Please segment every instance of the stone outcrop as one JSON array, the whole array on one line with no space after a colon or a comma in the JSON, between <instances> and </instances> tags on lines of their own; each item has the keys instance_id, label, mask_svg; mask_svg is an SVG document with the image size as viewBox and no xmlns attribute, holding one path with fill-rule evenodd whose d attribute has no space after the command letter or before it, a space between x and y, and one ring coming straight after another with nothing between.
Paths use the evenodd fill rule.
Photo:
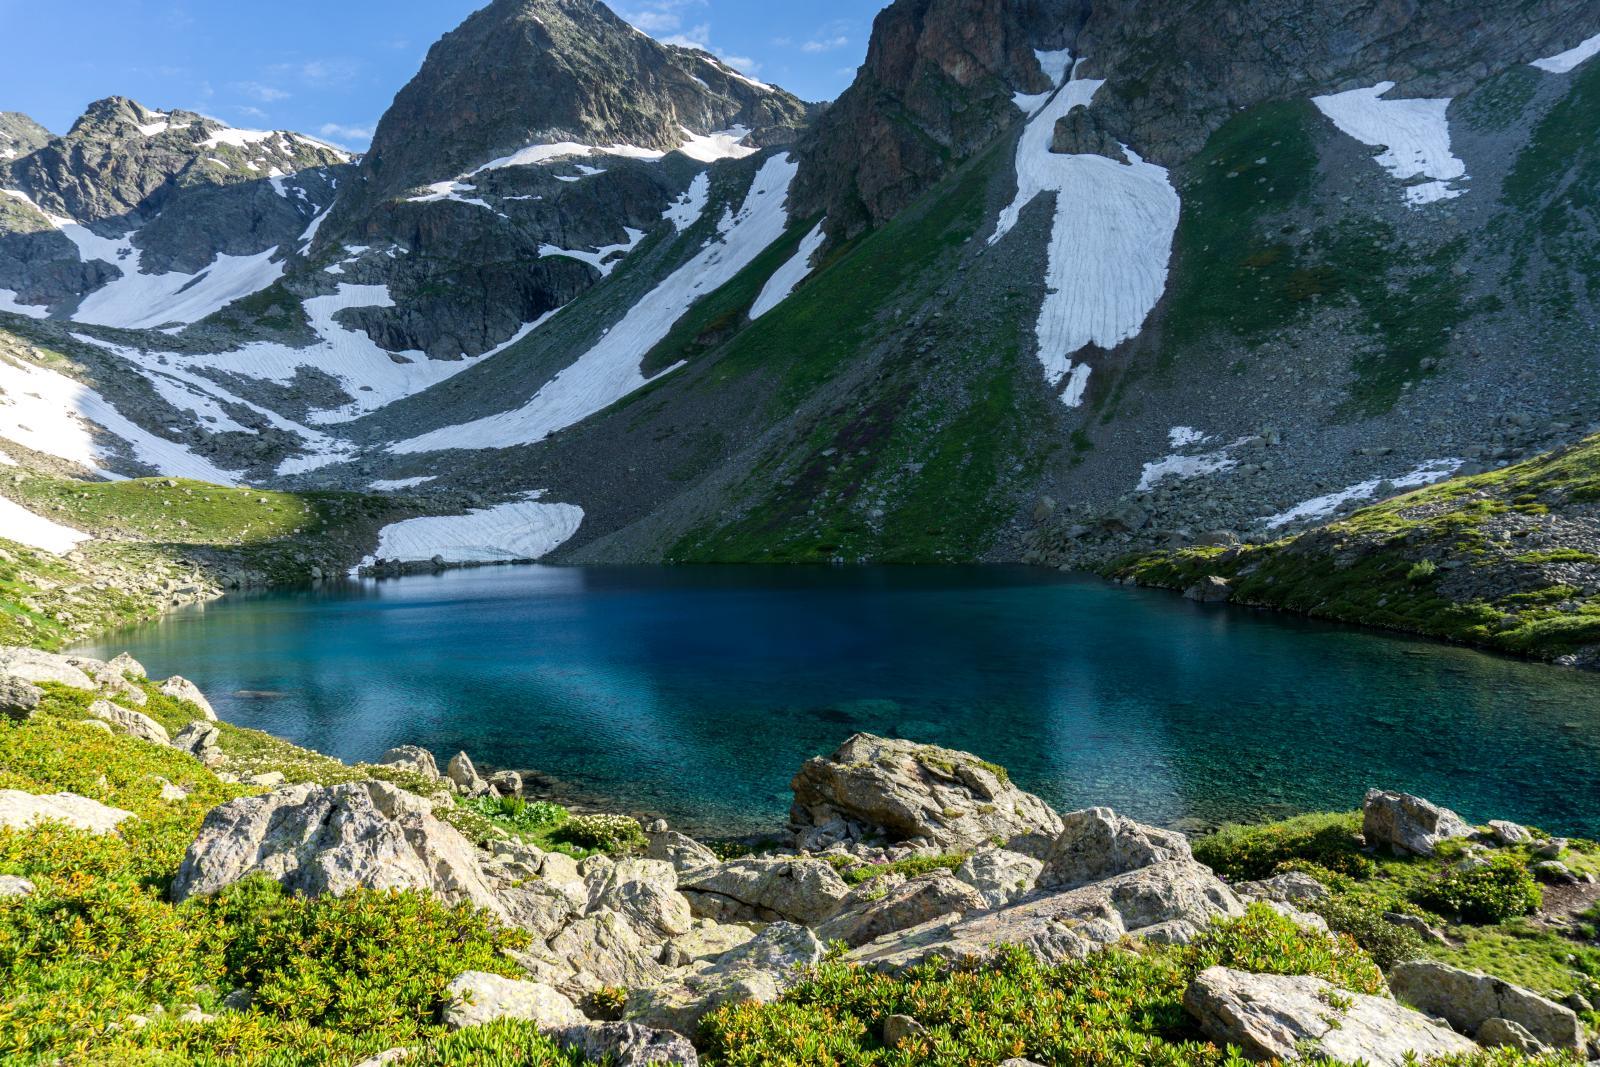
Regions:
<instances>
[{"instance_id":1,"label":"stone outcrop","mask_svg":"<svg viewBox=\"0 0 1600 1067\"><path fill-rule=\"evenodd\" d=\"M435 758L431 752L418 746L405 745L389 749L376 761L376 765L387 766L420 774L430 779L437 779L441 777Z\"/></svg>"},{"instance_id":2,"label":"stone outcrop","mask_svg":"<svg viewBox=\"0 0 1600 1067\"><path fill-rule=\"evenodd\" d=\"M892 884L881 878L865 884L837 914L816 928L817 935L825 942L841 941L853 948L894 932L918 926L943 916L982 910L987 906L982 894L970 885L947 873L935 872Z\"/></svg>"},{"instance_id":3,"label":"stone outcrop","mask_svg":"<svg viewBox=\"0 0 1600 1067\"><path fill-rule=\"evenodd\" d=\"M1021 945L1047 964L1082 956L1132 935L1162 943L1187 942L1214 919L1241 916L1245 907L1229 888L1204 867L1191 861L1161 863L1071 890L1056 892L1042 891L1012 906L971 915L942 918L864 945L848 955L852 961L895 972L932 960L986 959L992 957L998 945Z\"/></svg>"},{"instance_id":4,"label":"stone outcrop","mask_svg":"<svg viewBox=\"0 0 1600 1067\"><path fill-rule=\"evenodd\" d=\"M105 700L100 700L92 703L88 709L90 715L112 725L114 729L131 736L156 744L167 746L171 744L171 738L166 729L145 714Z\"/></svg>"},{"instance_id":5,"label":"stone outcrop","mask_svg":"<svg viewBox=\"0 0 1600 1067\"><path fill-rule=\"evenodd\" d=\"M1370 847L1386 848L1401 855L1432 856L1442 841L1471 837L1474 829L1454 812L1412 795L1390 791L1372 790L1366 796L1363 807L1363 834Z\"/></svg>"},{"instance_id":6,"label":"stone outcrop","mask_svg":"<svg viewBox=\"0 0 1600 1067\"><path fill-rule=\"evenodd\" d=\"M208 814L174 881L171 894L177 902L198 894L211 894L250 875L264 875L303 895L341 894L357 888L429 890L449 901L467 901L505 917L506 909L490 888L473 847L460 833L433 816L431 803L386 783L369 781L330 786L299 785L261 796L241 798L218 807Z\"/></svg>"},{"instance_id":7,"label":"stone outcrop","mask_svg":"<svg viewBox=\"0 0 1600 1067\"><path fill-rule=\"evenodd\" d=\"M1444 1018L1456 1029L1474 1036L1491 1020L1502 1019L1521 1027L1545 1048L1580 1051L1584 1046L1583 1027L1572 1009L1503 980L1430 961L1416 961L1399 964L1389 975L1390 986L1397 998L1421 1011Z\"/></svg>"},{"instance_id":8,"label":"stone outcrop","mask_svg":"<svg viewBox=\"0 0 1600 1067\"><path fill-rule=\"evenodd\" d=\"M212 705L199 687L184 677L175 675L164 681L160 687L160 692L168 697L189 702L200 710L205 720L212 722L218 721L218 717Z\"/></svg>"},{"instance_id":9,"label":"stone outcrop","mask_svg":"<svg viewBox=\"0 0 1600 1067\"><path fill-rule=\"evenodd\" d=\"M134 818L134 813L112 807L79 795L65 792L47 795L39 795L9 789L0 791L0 827L24 829L46 822L60 822L74 828L98 834L114 832L123 820Z\"/></svg>"},{"instance_id":10,"label":"stone outcrop","mask_svg":"<svg viewBox=\"0 0 1600 1067\"><path fill-rule=\"evenodd\" d=\"M668 1030L660 1030L625 1022L609 1022L565 1027L548 1034L565 1049L580 1054L589 1062L609 1064L613 1067L644 1067L657 1064L675 1067L698 1067L698 1056L691 1042L681 1034Z\"/></svg>"},{"instance_id":11,"label":"stone outcrop","mask_svg":"<svg viewBox=\"0 0 1600 1067\"><path fill-rule=\"evenodd\" d=\"M43 696L43 691L31 682L16 677L0 676L0 716L16 721L25 721L32 718Z\"/></svg>"},{"instance_id":12,"label":"stone outcrop","mask_svg":"<svg viewBox=\"0 0 1600 1067\"><path fill-rule=\"evenodd\" d=\"M649 833L646 856L671 863L678 872L682 873L714 865L719 862L717 856L702 844L683 834L668 829Z\"/></svg>"},{"instance_id":13,"label":"stone outcrop","mask_svg":"<svg viewBox=\"0 0 1600 1067\"><path fill-rule=\"evenodd\" d=\"M1405 1067L1411 1056L1420 1061L1476 1051L1474 1043L1419 1013L1384 998L1349 992L1314 977L1259 975L1216 967L1199 974L1185 993L1184 1006L1210 1038L1220 1044L1236 1045L1253 1059L1295 1062L1307 1059L1329 1059L1342 1062L1364 1062L1374 1067Z\"/></svg>"},{"instance_id":14,"label":"stone outcrop","mask_svg":"<svg viewBox=\"0 0 1600 1067\"><path fill-rule=\"evenodd\" d=\"M1033 857L1002 849L989 849L968 857L954 873L957 878L975 888L981 895L987 907L1000 907L1018 900L1032 892L1036 885L1044 864Z\"/></svg>"},{"instance_id":15,"label":"stone outcrop","mask_svg":"<svg viewBox=\"0 0 1600 1067\"><path fill-rule=\"evenodd\" d=\"M83 690L92 690L96 688L95 680L67 657L28 648L16 647L0 647L0 677L8 677L36 684L55 683Z\"/></svg>"},{"instance_id":16,"label":"stone outcrop","mask_svg":"<svg viewBox=\"0 0 1600 1067\"><path fill-rule=\"evenodd\" d=\"M1063 828L1045 859L1037 881L1041 888L1071 889L1155 864L1190 861L1193 857L1188 840L1182 834L1142 825L1107 808L1092 808L1062 816Z\"/></svg>"},{"instance_id":17,"label":"stone outcrop","mask_svg":"<svg viewBox=\"0 0 1600 1067\"><path fill-rule=\"evenodd\" d=\"M1040 799L1015 787L1003 770L969 753L859 733L829 756L809 760L790 783L795 795L790 820L798 827L821 826L840 818L895 840L924 840L938 848L951 851L972 850L1030 835L1056 836L1061 831L1061 819Z\"/></svg>"},{"instance_id":18,"label":"stone outcrop","mask_svg":"<svg viewBox=\"0 0 1600 1067\"><path fill-rule=\"evenodd\" d=\"M552 1029L587 1023L586 1019L570 1000L554 989L542 983L515 979L485 972L469 971L455 978L447 988L441 1021L452 1029L461 1029L504 1019L528 1020L543 1029Z\"/></svg>"},{"instance_id":19,"label":"stone outcrop","mask_svg":"<svg viewBox=\"0 0 1600 1067\"><path fill-rule=\"evenodd\" d=\"M831 865L820 859L780 857L749 857L690 872L681 885L696 914L724 921L789 921L813 926L832 916L851 890Z\"/></svg>"},{"instance_id":20,"label":"stone outcrop","mask_svg":"<svg viewBox=\"0 0 1600 1067\"><path fill-rule=\"evenodd\" d=\"M469 795L476 796L488 792L488 784L479 774L467 752L459 752L449 762L445 774L458 790Z\"/></svg>"},{"instance_id":21,"label":"stone outcrop","mask_svg":"<svg viewBox=\"0 0 1600 1067\"><path fill-rule=\"evenodd\" d=\"M811 931L794 923L778 922L768 926L752 940L713 961L701 963L656 986L634 991L628 1001L624 1015L631 1021L684 1033L695 1033L701 1018L722 1004L749 1001L771 1003L794 983L802 969L816 965L823 957L823 945Z\"/></svg>"}]
</instances>

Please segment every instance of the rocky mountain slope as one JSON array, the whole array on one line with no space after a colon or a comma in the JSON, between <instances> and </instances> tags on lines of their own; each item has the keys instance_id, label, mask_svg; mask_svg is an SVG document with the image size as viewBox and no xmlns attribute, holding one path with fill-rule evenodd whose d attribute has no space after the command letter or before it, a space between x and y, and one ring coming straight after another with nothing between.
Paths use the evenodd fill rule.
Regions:
<instances>
[{"instance_id":1,"label":"rocky mountain slope","mask_svg":"<svg viewBox=\"0 0 1600 1067\"><path fill-rule=\"evenodd\" d=\"M9 162L0 238L0 298L14 332L87 370L119 431L99 420L93 467L147 474L203 457L213 480L290 487L403 489L478 502L454 535L404 551L464 555L496 508L515 508L538 533L489 553L587 560L1021 560L1051 531L1094 530L1097 558L1223 534L1262 541L1328 517L1321 504L1503 465L1578 439L1600 423L1595 334L1594 118L1600 113L1600 15L1578 2L1181 6L1158 0L898 0L880 15L858 83L824 110L740 75L706 54L654 43L593 0L498 0L442 40L384 118L370 154L347 165L298 135L254 135L116 100L96 105L72 131Z\"/></svg>"}]
</instances>

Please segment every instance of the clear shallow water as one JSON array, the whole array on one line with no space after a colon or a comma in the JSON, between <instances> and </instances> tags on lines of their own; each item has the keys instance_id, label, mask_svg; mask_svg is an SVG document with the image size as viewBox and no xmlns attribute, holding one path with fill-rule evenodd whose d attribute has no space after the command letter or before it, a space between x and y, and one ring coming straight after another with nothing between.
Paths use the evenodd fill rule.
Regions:
<instances>
[{"instance_id":1,"label":"clear shallow water","mask_svg":"<svg viewBox=\"0 0 1600 1067\"><path fill-rule=\"evenodd\" d=\"M422 743L444 759L463 747L482 765L538 769L558 779L562 794L607 800L623 811L659 813L702 833L770 830L786 818L789 777L806 757L828 751L857 730L969 749L1010 768L1013 778L1063 810L1100 803L1161 824L1205 823L1356 806L1368 786L1401 787L1455 807L1471 819L1514 818L1562 833L1600 834L1600 678L1459 649L1188 601L1033 569L497 568L227 600L104 640L96 652L132 651L158 677L180 672L202 685L223 717L350 760L373 759L395 744Z\"/></svg>"}]
</instances>

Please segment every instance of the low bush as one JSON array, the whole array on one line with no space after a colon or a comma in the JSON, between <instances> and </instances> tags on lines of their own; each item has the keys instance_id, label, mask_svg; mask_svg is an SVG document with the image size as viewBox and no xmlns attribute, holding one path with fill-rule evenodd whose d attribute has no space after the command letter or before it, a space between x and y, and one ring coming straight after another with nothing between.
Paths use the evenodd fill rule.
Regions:
<instances>
[{"instance_id":1,"label":"low bush","mask_svg":"<svg viewBox=\"0 0 1600 1067\"><path fill-rule=\"evenodd\" d=\"M1308 862L1335 873L1357 878L1369 877L1375 867L1371 859L1361 854L1357 837L1361 823L1360 813L1306 815L1276 823L1257 826L1227 826L1193 843L1196 858L1230 881L1250 881L1268 878L1288 868L1287 864Z\"/></svg>"},{"instance_id":2,"label":"low bush","mask_svg":"<svg viewBox=\"0 0 1600 1067\"><path fill-rule=\"evenodd\" d=\"M643 831L635 819L617 815L573 815L561 824L552 835L553 839L582 848L612 853L640 849L648 843Z\"/></svg>"},{"instance_id":3,"label":"low bush","mask_svg":"<svg viewBox=\"0 0 1600 1067\"><path fill-rule=\"evenodd\" d=\"M1492 924L1535 912L1543 905L1542 892L1526 864L1519 856L1502 852L1481 865L1453 868L1439 878L1424 884L1415 891L1414 899L1417 904L1439 915L1474 924Z\"/></svg>"},{"instance_id":4,"label":"low bush","mask_svg":"<svg viewBox=\"0 0 1600 1067\"><path fill-rule=\"evenodd\" d=\"M852 860L835 864L845 882L852 885L859 885L886 874L899 874L909 878L939 870L954 871L966 861L967 853L948 853L930 856L917 856L884 864L861 864Z\"/></svg>"},{"instance_id":5,"label":"low bush","mask_svg":"<svg viewBox=\"0 0 1600 1067\"><path fill-rule=\"evenodd\" d=\"M547 801L536 801L530 802L519 796L502 797L484 796L465 802L466 807L504 827L526 833L534 833L564 824L570 817L569 812L564 807Z\"/></svg>"},{"instance_id":6,"label":"low bush","mask_svg":"<svg viewBox=\"0 0 1600 1067\"><path fill-rule=\"evenodd\" d=\"M1413 930L1393 924L1385 918L1383 910L1354 899L1335 896L1308 904L1309 909L1322 917L1334 931L1348 935L1367 953L1380 968L1387 970L1398 964L1419 958L1424 954L1425 944L1420 934Z\"/></svg>"}]
</instances>

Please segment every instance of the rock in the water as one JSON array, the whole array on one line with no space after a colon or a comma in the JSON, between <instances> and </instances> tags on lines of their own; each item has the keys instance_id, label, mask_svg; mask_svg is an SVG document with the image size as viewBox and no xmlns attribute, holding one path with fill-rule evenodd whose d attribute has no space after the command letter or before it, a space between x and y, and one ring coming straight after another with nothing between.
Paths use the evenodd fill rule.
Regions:
<instances>
[{"instance_id":1,"label":"rock in the water","mask_svg":"<svg viewBox=\"0 0 1600 1067\"><path fill-rule=\"evenodd\" d=\"M23 647L0 647L0 675L34 683L57 683L78 689L91 690L96 688L95 680L67 657Z\"/></svg>"},{"instance_id":2,"label":"rock in the water","mask_svg":"<svg viewBox=\"0 0 1600 1067\"><path fill-rule=\"evenodd\" d=\"M509 978L487 972L469 971L457 977L448 986L441 1020L445 1025L456 1030L504 1019L532 1021L542 1030L582 1024L588 1022L570 1000L555 989L542 983Z\"/></svg>"},{"instance_id":3,"label":"rock in the water","mask_svg":"<svg viewBox=\"0 0 1600 1067\"><path fill-rule=\"evenodd\" d=\"M1026 948L1047 965L1082 956L1131 935L1163 943L1187 942L1214 919L1243 915L1245 905L1208 869L1189 860L1150 866L1072 890L1057 892L1042 891L1010 907L963 917L947 917L871 942L851 952L847 959L881 969L899 971L932 960L991 959L998 947L1013 944Z\"/></svg>"},{"instance_id":4,"label":"rock in the water","mask_svg":"<svg viewBox=\"0 0 1600 1067\"><path fill-rule=\"evenodd\" d=\"M506 918L506 909L491 890L470 843L459 832L432 816L432 804L384 782L368 781L326 787L304 784L264 795L237 799L209 812L171 887L175 902L197 894L211 894L252 874L264 875L303 895L341 894L357 887L428 890L451 902L466 901Z\"/></svg>"},{"instance_id":5,"label":"rock in the water","mask_svg":"<svg viewBox=\"0 0 1600 1067\"><path fill-rule=\"evenodd\" d=\"M1002 849L990 849L969 856L955 872L955 877L977 889L988 907L997 908L1021 899L1034 890L1044 864L1033 857Z\"/></svg>"},{"instance_id":6,"label":"rock in the water","mask_svg":"<svg viewBox=\"0 0 1600 1067\"><path fill-rule=\"evenodd\" d=\"M681 885L697 914L723 921L761 921L786 920L812 926L831 917L849 893L849 887L830 864L818 859L783 857L749 857L690 872Z\"/></svg>"},{"instance_id":7,"label":"rock in the water","mask_svg":"<svg viewBox=\"0 0 1600 1067\"><path fill-rule=\"evenodd\" d=\"M0 676L0 716L17 721L26 721L32 718L43 696L43 691L30 682L14 677Z\"/></svg>"},{"instance_id":8,"label":"rock in the water","mask_svg":"<svg viewBox=\"0 0 1600 1067\"><path fill-rule=\"evenodd\" d=\"M690 971L650 988L635 990L629 999L624 1014L631 1020L684 1033L694 1033L702 1017L722 1004L749 1001L772 1003L795 982L803 969L816 965L823 957L823 946L816 936L802 926L781 921L768 926L754 939L714 961L698 964Z\"/></svg>"},{"instance_id":9,"label":"rock in the water","mask_svg":"<svg viewBox=\"0 0 1600 1067\"><path fill-rule=\"evenodd\" d=\"M1060 833L1060 818L1039 798L1016 788L1002 769L969 753L859 733L828 757L809 760L790 783L795 795L790 820L798 827L821 826L839 818L866 824L897 840L924 839L945 851L973 850L1024 835Z\"/></svg>"},{"instance_id":10,"label":"rock in the water","mask_svg":"<svg viewBox=\"0 0 1600 1067\"><path fill-rule=\"evenodd\" d=\"M681 873L711 866L719 862L717 856L702 844L683 834L668 830L650 833L645 855L650 858L668 862Z\"/></svg>"},{"instance_id":11,"label":"rock in the water","mask_svg":"<svg viewBox=\"0 0 1600 1067\"><path fill-rule=\"evenodd\" d=\"M873 899L877 890L868 882L859 897L849 903L836 915L816 928L817 936L825 942L841 941L853 948L894 932L921 925L942 916L978 911L986 907L983 897L975 888L947 873L935 872L889 886L879 899Z\"/></svg>"},{"instance_id":12,"label":"rock in the water","mask_svg":"<svg viewBox=\"0 0 1600 1067\"><path fill-rule=\"evenodd\" d=\"M103 700L99 700L92 703L88 709L89 714L110 724L119 731L142 740L165 746L171 745L171 738L165 728L143 713Z\"/></svg>"},{"instance_id":13,"label":"rock in the water","mask_svg":"<svg viewBox=\"0 0 1600 1067\"><path fill-rule=\"evenodd\" d=\"M375 763L379 766L389 766L419 774L434 780L441 778L435 758L431 752L418 746L406 745L388 749Z\"/></svg>"},{"instance_id":14,"label":"rock in the water","mask_svg":"<svg viewBox=\"0 0 1600 1067\"><path fill-rule=\"evenodd\" d=\"M689 1040L679 1033L623 1022L609 1022L567 1027L549 1034L563 1049L579 1053L589 1062L610 1064L614 1067L643 1067L654 1064L699 1067L697 1053Z\"/></svg>"},{"instance_id":15,"label":"rock in the water","mask_svg":"<svg viewBox=\"0 0 1600 1067\"><path fill-rule=\"evenodd\" d=\"M0 875L0 898L12 898L25 897L33 894L36 890L35 884L25 878L9 875Z\"/></svg>"},{"instance_id":16,"label":"rock in the water","mask_svg":"<svg viewBox=\"0 0 1600 1067\"><path fill-rule=\"evenodd\" d=\"M211 722L219 721L217 715L209 701L200 689L194 683L183 677L175 675L163 682L160 688L161 693L172 698L186 701L196 706L201 712L205 720Z\"/></svg>"},{"instance_id":17,"label":"rock in the water","mask_svg":"<svg viewBox=\"0 0 1600 1067\"><path fill-rule=\"evenodd\" d=\"M1186 590L1184 595L1187 599L1201 603L1226 603L1232 598L1233 592L1231 583L1226 579L1216 576L1207 576Z\"/></svg>"},{"instance_id":18,"label":"rock in the water","mask_svg":"<svg viewBox=\"0 0 1600 1067\"><path fill-rule=\"evenodd\" d=\"M470 757L463 750L449 761L446 772L447 776L461 792L475 796L487 792L488 786L478 773Z\"/></svg>"},{"instance_id":19,"label":"rock in the water","mask_svg":"<svg viewBox=\"0 0 1600 1067\"><path fill-rule=\"evenodd\" d=\"M1238 1045L1251 1058L1295 1063L1308 1058L1367 1063L1373 1067L1405 1067L1410 1056L1419 1061L1477 1051L1473 1042L1418 1013L1384 998L1349 992L1314 977L1259 975L1215 967L1197 976L1185 992L1184 1005L1208 1036L1220 1044Z\"/></svg>"},{"instance_id":20,"label":"rock in the water","mask_svg":"<svg viewBox=\"0 0 1600 1067\"><path fill-rule=\"evenodd\" d=\"M134 813L111 807L82 796L65 792L48 795L37 795L15 790L0 790L0 827L25 829L45 821L58 821L75 828L98 834L114 832L123 820L134 818Z\"/></svg>"},{"instance_id":21,"label":"rock in the water","mask_svg":"<svg viewBox=\"0 0 1600 1067\"><path fill-rule=\"evenodd\" d=\"M1412 795L1389 791L1373 790L1366 795L1364 806L1363 834L1369 846L1387 848L1399 854L1432 856L1442 841L1470 837L1474 830L1454 812Z\"/></svg>"},{"instance_id":22,"label":"rock in the water","mask_svg":"<svg viewBox=\"0 0 1600 1067\"><path fill-rule=\"evenodd\" d=\"M1494 977L1429 961L1414 961L1397 965L1389 975L1390 986L1396 997L1419 1010L1443 1018L1463 1033L1476 1034L1489 1019L1503 1019L1518 1024L1545 1046L1565 1050L1583 1049L1583 1030L1577 1015L1568 1007Z\"/></svg>"},{"instance_id":23,"label":"rock in the water","mask_svg":"<svg viewBox=\"0 0 1600 1067\"><path fill-rule=\"evenodd\" d=\"M1142 825L1107 808L1094 808L1071 813L1062 817L1063 828L1046 859L1038 880L1040 888L1072 889L1155 864L1193 860L1188 839L1183 834Z\"/></svg>"}]
</instances>

